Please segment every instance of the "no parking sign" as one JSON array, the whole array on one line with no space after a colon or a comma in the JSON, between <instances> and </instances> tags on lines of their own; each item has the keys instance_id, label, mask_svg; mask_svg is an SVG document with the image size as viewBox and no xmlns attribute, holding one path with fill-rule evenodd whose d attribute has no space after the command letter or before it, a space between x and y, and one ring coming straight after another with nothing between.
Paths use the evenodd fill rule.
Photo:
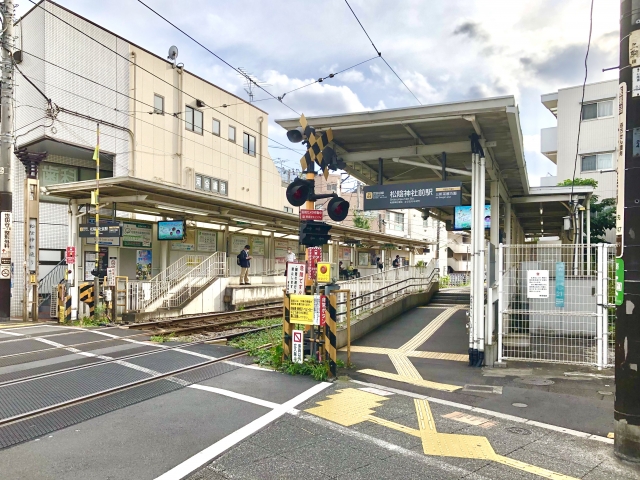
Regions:
<instances>
[{"instance_id":1,"label":"no parking sign","mask_svg":"<svg viewBox=\"0 0 640 480\"><path fill-rule=\"evenodd\" d=\"M303 363L303 330L295 330L291 333L293 334L292 349L292 361L295 363Z\"/></svg>"}]
</instances>

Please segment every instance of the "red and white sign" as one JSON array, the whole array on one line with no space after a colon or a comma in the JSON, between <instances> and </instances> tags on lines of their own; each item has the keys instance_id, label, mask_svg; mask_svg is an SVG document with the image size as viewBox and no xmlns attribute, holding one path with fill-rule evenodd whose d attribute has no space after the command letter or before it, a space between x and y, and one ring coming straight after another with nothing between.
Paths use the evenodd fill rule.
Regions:
<instances>
[{"instance_id":1,"label":"red and white sign","mask_svg":"<svg viewBox=\"0 0 640 480\"><path fill-rule=\"evenodd\" d=\"M300 209L299 214L300 220L303 221L313 220L318 221L322 221L323 219L323 211L321 210L313 209L315 210L310 210Z\"/></svg>"},{"instance_id":2,"label":"red and white sign","mask_svg":"<svg viewBox=\"0 0 640 480\"><path fill-rule=\"evenodd\" d=\"M286 294L304 295L305 291L305 276L306 266L304 263L290 262L287 267L286 286Z\"/></svg>"},{"instance_id":3,"label":"red and white sign","mask_svg":"<svg viewBox=\"0 0 640 480\"><path fill-rule=\"evenodd\" d=\"M70 265L75 264L76 252L76 247L74 246L69 246L67 247L66 248L66 261L67 265Z\"/></svg>"},{"instance_id":4,"label":"red and white sign","mask_svg":"<svg viewBox=\"0 0 640 480\"><path fill-rule=\"evenodd\" d=\"M292 362L297 363L303 363L303 330L293 330L292 335L293 333L292 344Z\"/></svg>"},{"instance_id":5,"label":"red and white sign","mask_svg":"<svg viewBox=\"0 0 640 480\"><path fill-rule=\"evenodd\" d=\"M307 249L307 260L309 276L310 280L315 280L317 275L317 263L322 261L322 247L311 247Z\"/></svg>"}]
</instances>

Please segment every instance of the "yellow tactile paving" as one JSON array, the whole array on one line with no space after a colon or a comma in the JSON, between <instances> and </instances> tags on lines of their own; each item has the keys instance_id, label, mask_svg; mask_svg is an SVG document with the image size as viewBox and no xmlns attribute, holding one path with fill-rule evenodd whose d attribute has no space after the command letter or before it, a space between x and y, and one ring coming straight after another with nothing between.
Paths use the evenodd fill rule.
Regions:
<instances>
[{"instance_id":1,"label":"yellow tactile paving","mask_svg":"<svg viewBox=\"0 0 640 480\"><path fill-rule=\"evenodd\" d=\"M365 421L369 421L400 432L421 438L425 455L489 460L552 480L578 480L572 477L496 454L487 438L482 436L438 433L435 422L428 401L420 399L414 400L419 428L418 430L373 415L375 408L388 398L355 389L350 388L340 390L336 393L328 396L328 400L318 402L319 406L306 410L307 412L345 426L350 426Z\"/></svg>"},{"instance_id":2,"label":"yellow tactile paving","mask_svg":"<svg viewBox=\"0 0 640 480\"><path fill-rule=\"evenodd\" d=\"M413 357L429 359L435 359L455 361L464 362L468 362L468 356L466 355L440 352L420 351L408 351L403 353L408 357ZM395 349L379 347L357 346L351 346L351 353L362 353L379 354L386 355L397 354L398 351ZM340 351L346 351L347 347L343 347Z\"/></svg>"},{"instance_id":3,"label":"yellow tactile paving","mask_svg":"<svg viewBox=\"0 0 640 480\"><path fill-rule=\"evenodd\" d=\"M402 351L411 351L415 350L423 344L455 313L459 310L458 306L447 308L447 309L430 322L430 323L411 339L398 349Z\"/></svg>"},{"instance_id":4,"label":"yellow tactile paving","mask_svg":"<svg viewBox=\"0 0 640 480\"><path fill-rule=\"evenodd\" d=\"M401 382L432 389L443 391L453 392L462 389L462 386L449 385L430 381L382 371L371 369L364 369L358 371L364 374Z\"/></svg>"},{"instance_id":5,"label":"yellow tactile paving","mask_svg":"<svg viewBox=\"0 0 640 480\"><path fill-rule=\"evenodd\" d=\"M6 329L20 327L31 326L48 325L52 325L49 323L37 323L29 322L27 323L13 323L9 324L5 323L0 324L0 329Z\"/></svg>"}]
</instances>

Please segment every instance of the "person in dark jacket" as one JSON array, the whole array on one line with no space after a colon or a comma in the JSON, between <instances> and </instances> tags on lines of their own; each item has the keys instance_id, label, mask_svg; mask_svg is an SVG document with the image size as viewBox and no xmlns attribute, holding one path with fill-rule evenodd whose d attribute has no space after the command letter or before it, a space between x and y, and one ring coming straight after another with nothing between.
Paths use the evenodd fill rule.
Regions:
<instances>
[{"instance_id":1,"label":"person in dark jacket","mask_svg":"<svg viewBox=\"0 0 640 480\"><path fill-rule=\"evenodd\" d=\"M249 281L249 277L250 261L253 258L249 255L250 245L245 245L244 249L240 253L238 257L241 269L240 278L240 285L250 285Z\"/></svg>"}]
</instances>

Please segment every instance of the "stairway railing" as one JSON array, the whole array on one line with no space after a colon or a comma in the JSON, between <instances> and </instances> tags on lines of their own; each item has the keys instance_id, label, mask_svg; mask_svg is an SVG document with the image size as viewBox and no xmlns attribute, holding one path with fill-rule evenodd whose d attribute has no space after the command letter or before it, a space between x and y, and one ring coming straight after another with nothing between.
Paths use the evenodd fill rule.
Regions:
<instances>
[{"instance_id":1,"label":"stairway railing","mask_svg":"<svg viewBox=\"0 0 640 480\"><path fill-rule=\"evenodd\" d=\"M173 308L181 306L194 295L198 293L200 289L216 278L224 276L226 265L226 252L217 252L206 259L188 273L183 280L183 285L174 292L170 292L163 303L163 307L168 308Z\"/></svg>"},{"instance_id":2,"label":"stairway railing","mask_svg":"<svg viewBox=\"0 0 640 480\"><path fill-rule=\"evenodd\" d=\"M64 274L67 268L66 259L63 259L38 282L39 301L38 305L40 306L51 298L53 287L59 284L64 278Z\"/></svg>"}]
</instances>

